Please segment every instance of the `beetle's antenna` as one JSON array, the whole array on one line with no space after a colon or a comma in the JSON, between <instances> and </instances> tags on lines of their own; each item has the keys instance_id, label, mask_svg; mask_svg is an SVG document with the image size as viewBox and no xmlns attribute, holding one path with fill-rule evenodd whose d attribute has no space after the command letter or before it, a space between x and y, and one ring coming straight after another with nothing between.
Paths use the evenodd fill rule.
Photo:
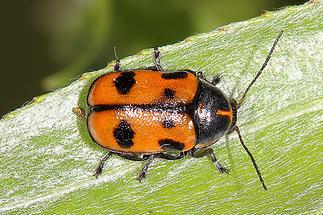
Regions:
<instances>
[{"instance_id":1,"label":"beetle's antenna","mask_svg":"<svg viewBox=\"0 0 323 215\"><path fill-rule=\"evenodd\" d=\"M240 133L240 131L238 127L239 126L235 126L235 130L239 137L240 142L245 150L249 156L255 168L260 181L261 182L264 189L265 190L267 191L267 188L260 172L256 163L256 162L251 153L248 149L244 143L244 142Z\"/></svg>"},{"instance_id":2,"label":"beetle's antenna","mask_svg":"<svg viewBox=\"0 0 323 215\"><path fill-rule=\"evenodd\" d=\"M251 87L255 82L261 74L269 61L274 50L279 40L283 33L283 31L281 31L277 37L271 48L271 49L265 61L260 69L254 78L248 86L245 91L238 103L237 108L239 109L244 100L246 96L246 95Z\"/></svg>"}]
</instances>

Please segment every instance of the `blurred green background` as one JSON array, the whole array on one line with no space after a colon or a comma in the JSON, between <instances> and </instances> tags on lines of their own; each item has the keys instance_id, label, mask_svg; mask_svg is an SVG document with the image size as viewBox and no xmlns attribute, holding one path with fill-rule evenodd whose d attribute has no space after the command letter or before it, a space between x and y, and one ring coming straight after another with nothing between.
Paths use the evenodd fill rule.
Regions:
<instances>
[{"instance_id":1,"label":"blurred green background","mask_svg":"<svg viewBox=\"0 0 323 215\"><path fill-rule=\"evenodd\" d=\"M1 53L0 116L23 105L26 101L30 101L33 97L66 85L76 79L82 73L99 69L105 67L107 63L113 60L113 46L117 46L117 51L120 58L134 54L143 49L176 43L191 35L201 32L209 32L222 25L237 21L249 19L260 15L266 10L275 10L285 6L304 4L305 0L158 0L30 0L26 1L20 0L2 1L0 9L0 23L1 28L0 41Z\"/></svg>"}]
</instances>

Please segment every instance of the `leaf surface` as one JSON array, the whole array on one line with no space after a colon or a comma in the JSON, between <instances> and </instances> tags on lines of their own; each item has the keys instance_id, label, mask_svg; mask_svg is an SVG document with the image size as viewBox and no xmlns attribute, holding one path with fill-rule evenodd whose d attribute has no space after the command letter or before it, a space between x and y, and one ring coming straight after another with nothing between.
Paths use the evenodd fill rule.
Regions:
<instances>
[{"instance_id":1,"label":"leaf surface","mask_svg":"<svg viewBox=\"0 0 323 215\"><path fill-rule=\"evenodd\" d=\"M67 214L71 213L116 214L163 214L167 213L218 214L310 214L322 212L323 176L322 154L323 76L322 72L323 62L323 17L321 1L313 1L300 6L288 7L276 12L268 12L257 18L221 27L210 33L198 34L176 44L159 48L162 53L162 66L167 70L191 69L197 71L204 70L209 78L220 72L223 78L219 87L227 94L238 98L260 68L279 31L284 30L284 34L266 69L248 95L246 101L239 111L238 122L244 140L256 159L268 187L268 192L263 190L250 160L240 144L236 135L231 135L212 147L223 165L231 169L230 175L219 175L208 158L194 159L190 157L175 161L154 160L147 177L142 184L135 180L143 163L129 161L115 156L107 162L102 176L97 179L93 177L94 170L105 151L89 139L84 120L77 119L71 109L78 105L85 108L87 91L92 81L101 74L112 70L112 64L99 71L85 74L79 79L67 87L39 97L23 107L5 116L0 122L0 213L24 213ZM152 49L147 49L135 55L121 60L123 69L144 68L153 64Z\"/></svg>"}]
</instances>

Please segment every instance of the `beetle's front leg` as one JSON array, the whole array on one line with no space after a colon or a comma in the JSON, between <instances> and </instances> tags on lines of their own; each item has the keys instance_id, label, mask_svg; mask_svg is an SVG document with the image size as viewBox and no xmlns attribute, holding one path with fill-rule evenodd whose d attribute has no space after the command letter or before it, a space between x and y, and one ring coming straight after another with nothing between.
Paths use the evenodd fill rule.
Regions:
<instances>
[{"instance_id":1,"label":"beetle's front leg","mask_svg":"<svg viewBox=\"0 0 323 215\"><path fill-rule=\"evenodd\" d=\"M206 77L204 73L204 71L200 71L196 72L196 77L203 80L207 81Z\"/></svg>"},{"instance_id":2,"label":"beetle's front leg","mask_svg":"<svg viewBox=\"0 0 323 215\"><path fill-rule=\"evenodd\" d=\"M211 82L213 85L216 85L220 83L221 81L221 76L218 74L214 76Z\"/></svg>"},{"instance_id":3,"label":"beetle's front leg","mask_svg":"<svg viewBox=\"0 0 323 215\"><path fill-rule=\"evenodd\" d=\"M194 149L189 153L195 158L201 158L206 156L210 156L211 159L213 164L215 165L219 173L225 173L229 174L229 169L226 168L220 164L215 155L212 148L204 148L200 149Z\"/></svg>"}]
</instances>

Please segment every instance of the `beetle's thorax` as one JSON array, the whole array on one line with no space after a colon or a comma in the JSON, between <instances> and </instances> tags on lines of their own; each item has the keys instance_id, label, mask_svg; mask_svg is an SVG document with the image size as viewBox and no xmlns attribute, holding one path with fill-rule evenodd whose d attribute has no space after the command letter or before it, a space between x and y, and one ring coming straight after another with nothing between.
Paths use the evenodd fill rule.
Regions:
<instances>
[{"instance_id":1,"label":"beetle's thorax","mask_svg":"<svg viewBox=\"0 0 323 215\"><path fill-rule=\"evenodd\" d=\"M230 99L219 89L215 86L203 80L199 80L199 91L196 99L195 108L194 119L196 124L197 136L197 143L196 147L206 147L212 144L218 140L228 132L231 126L233 115Z\"/></svg>"}]
</instances>

